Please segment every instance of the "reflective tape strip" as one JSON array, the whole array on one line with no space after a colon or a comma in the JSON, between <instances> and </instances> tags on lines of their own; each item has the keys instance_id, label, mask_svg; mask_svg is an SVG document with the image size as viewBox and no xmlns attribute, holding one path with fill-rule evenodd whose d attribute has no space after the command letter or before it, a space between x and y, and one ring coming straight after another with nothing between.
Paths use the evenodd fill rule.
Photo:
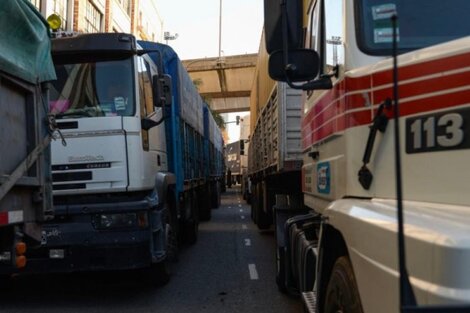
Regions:
<instances>
[{"instance_id":1,"label":"reflective tape strip","mask_svg":"<svg viewBox=\"0 0 470 313\"><path fill-rule=\"evenodd\" d=\"M23 211L19 210L15 210L17 211L1 212L0 215L0 225L5 225L17 223L20 223L24 221L24 216Z\"/></svg>"},{"instance_id":2,"label":"reflective tape strip","mask_svg":"<svg viewBox=\"0 0 470 313\"><path fill-rule=\"evenodd\" d=\"M12 211L8 212L8 219L10 224L13 223L20 223L24 221L23 211L22 210L18 210L16 211Z\"/></svg>"}]
</instances>

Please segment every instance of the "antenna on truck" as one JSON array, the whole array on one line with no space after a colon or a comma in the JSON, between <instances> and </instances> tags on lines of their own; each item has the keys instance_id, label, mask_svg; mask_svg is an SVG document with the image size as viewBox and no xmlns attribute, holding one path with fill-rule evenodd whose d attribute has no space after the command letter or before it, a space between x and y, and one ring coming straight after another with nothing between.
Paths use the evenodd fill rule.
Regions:
<instances>
[{"instance_id":1,"label":"antenna on truck","mask_svg":"<svg viewBox=\"0 0 470 313\"><path fill-rule=\"evenodd\" d=\"M401 166L400 132L399 123L399 106L398 83L397 44L397 21L398 17L395 14L391 17L393 30L392 43L393 67L393 94L394 104L393 108L395 125L394 129L395 157L396 187L397 208L398 228L398 241L399 267L400 279L399 283L400 289L400 306L402 309L406 306L416 306L416 301L414 293L409 280L409 276L406 267L405 243L404 230L403 207L402 181Z\"/></svg>"}]
</instances>

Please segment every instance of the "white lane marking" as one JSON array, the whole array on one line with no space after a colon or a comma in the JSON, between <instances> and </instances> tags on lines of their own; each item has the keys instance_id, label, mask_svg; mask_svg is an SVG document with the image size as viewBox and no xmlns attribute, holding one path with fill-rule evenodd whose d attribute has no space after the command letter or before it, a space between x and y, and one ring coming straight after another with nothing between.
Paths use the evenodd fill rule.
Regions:
<instances>
[{"instance_id":1,"label":"white lane marking","mask_svg":"<svg viewBox=\"0 0 470 313\"><path fill-rule=\"evenodd\" d=\"M251 239L245 239L245 246L251 246Z\"/></svg>"},{"instance_id":2,"label":"white lane marking","mask_svg":"<svg viewBox=\"0 0 470 313\"><path fill-rule=\"evenodd\" d=\"M231 207L232 206L227 207L230 209Z\"/></svg>"},{"instance_id":3,"label":"white lane marking","mask_svg":"<svg viewBox=\"0 0 470 313\"><path fill-rule=\"evenodd\" d=\"M242 229L246 229L245 230L247 229L247 225L243 224L242 225Z\"/></svg>"},{"instance_id":4,"label":"white lane marking","mask_svg":"<svg viewBox=\"0 0 470 313\"><path fill-rule=\"evenodd\" d=\"M238 210L241 212L243 212L243 209Z\"/></svg>"},{"instance_id":5,"label":"white lane marking","mask_svg":"<svg viewBox=\"0 0 470 313\"><path fill-rule=\"evenodd\" d=\"M239 207L242 207L241 203L240 205L239 203Z\"/></svg>"},{"instance_id":6,"label":"white lane marking","mask_svg":"<svg viewBox=\"0 0 470 313\"><path fill-rule=\"evenodd\" d=\"M254 264L250 264L248 265L250 277L251 280L258 280L259 278L258 273L256 269L256 265Z\"/></svg>"},{"instance_id":7,"label":"white lane marking","mask_svg":"<svg viewBox=\"0 0 470 313\"><path fill-rule=\"evenodd\" d=\"M245 215L244 217L242 214L241 219L245 219Z\"/></svg>"}]
</instances>

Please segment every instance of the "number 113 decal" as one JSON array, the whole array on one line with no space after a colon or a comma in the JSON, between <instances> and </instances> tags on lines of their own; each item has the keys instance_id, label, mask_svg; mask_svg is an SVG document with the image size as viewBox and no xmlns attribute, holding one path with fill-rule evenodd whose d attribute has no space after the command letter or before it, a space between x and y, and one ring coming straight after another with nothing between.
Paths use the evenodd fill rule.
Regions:
<instances>
[{"instance_id":1,"label":"number 113 decal","mask_svg":"<svg viewBox=\"0 0 470 313\"><path fill-rule=\"evenodd\" d=\"M470 120L470 109L463 109L450 112L442 112L434 114L415 117L406 119L406 153L412 153L429 152L453 149L465 149L470 148L470 143L466 129Z\"/></svg>"}]
</instances>

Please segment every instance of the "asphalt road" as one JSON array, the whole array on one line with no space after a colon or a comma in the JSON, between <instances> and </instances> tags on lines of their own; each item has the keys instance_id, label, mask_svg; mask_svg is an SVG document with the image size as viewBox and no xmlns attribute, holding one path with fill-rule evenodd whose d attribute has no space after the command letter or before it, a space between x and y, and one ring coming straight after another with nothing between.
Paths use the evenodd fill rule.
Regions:
<instances>
[{"instance_id":1,"label":"asphalt road","mask_svg":"<svg viewBox=\"0 0 470 313\"><path fill-rule=\"evenodd\" d=\"M179 313L194 312L220 313L227 312L260 313L264 312L277 313L302 312L301 301L279 293L275 284L274 239L272 232L259 232L250 219L250 208L242 199L238 188L231 188L223 195L221 208L212 211L212 221L200 223L198 242L194 246L181 248L179 261L171 267L172 277L168 284L160 288L153 287L145 281L145 273L132 271L128 272L94 273L59 275L38 275L17 277L11 281L9 286L0 289L0 312L88 312L175 312Z\"/></svg>"}]
</instances>

